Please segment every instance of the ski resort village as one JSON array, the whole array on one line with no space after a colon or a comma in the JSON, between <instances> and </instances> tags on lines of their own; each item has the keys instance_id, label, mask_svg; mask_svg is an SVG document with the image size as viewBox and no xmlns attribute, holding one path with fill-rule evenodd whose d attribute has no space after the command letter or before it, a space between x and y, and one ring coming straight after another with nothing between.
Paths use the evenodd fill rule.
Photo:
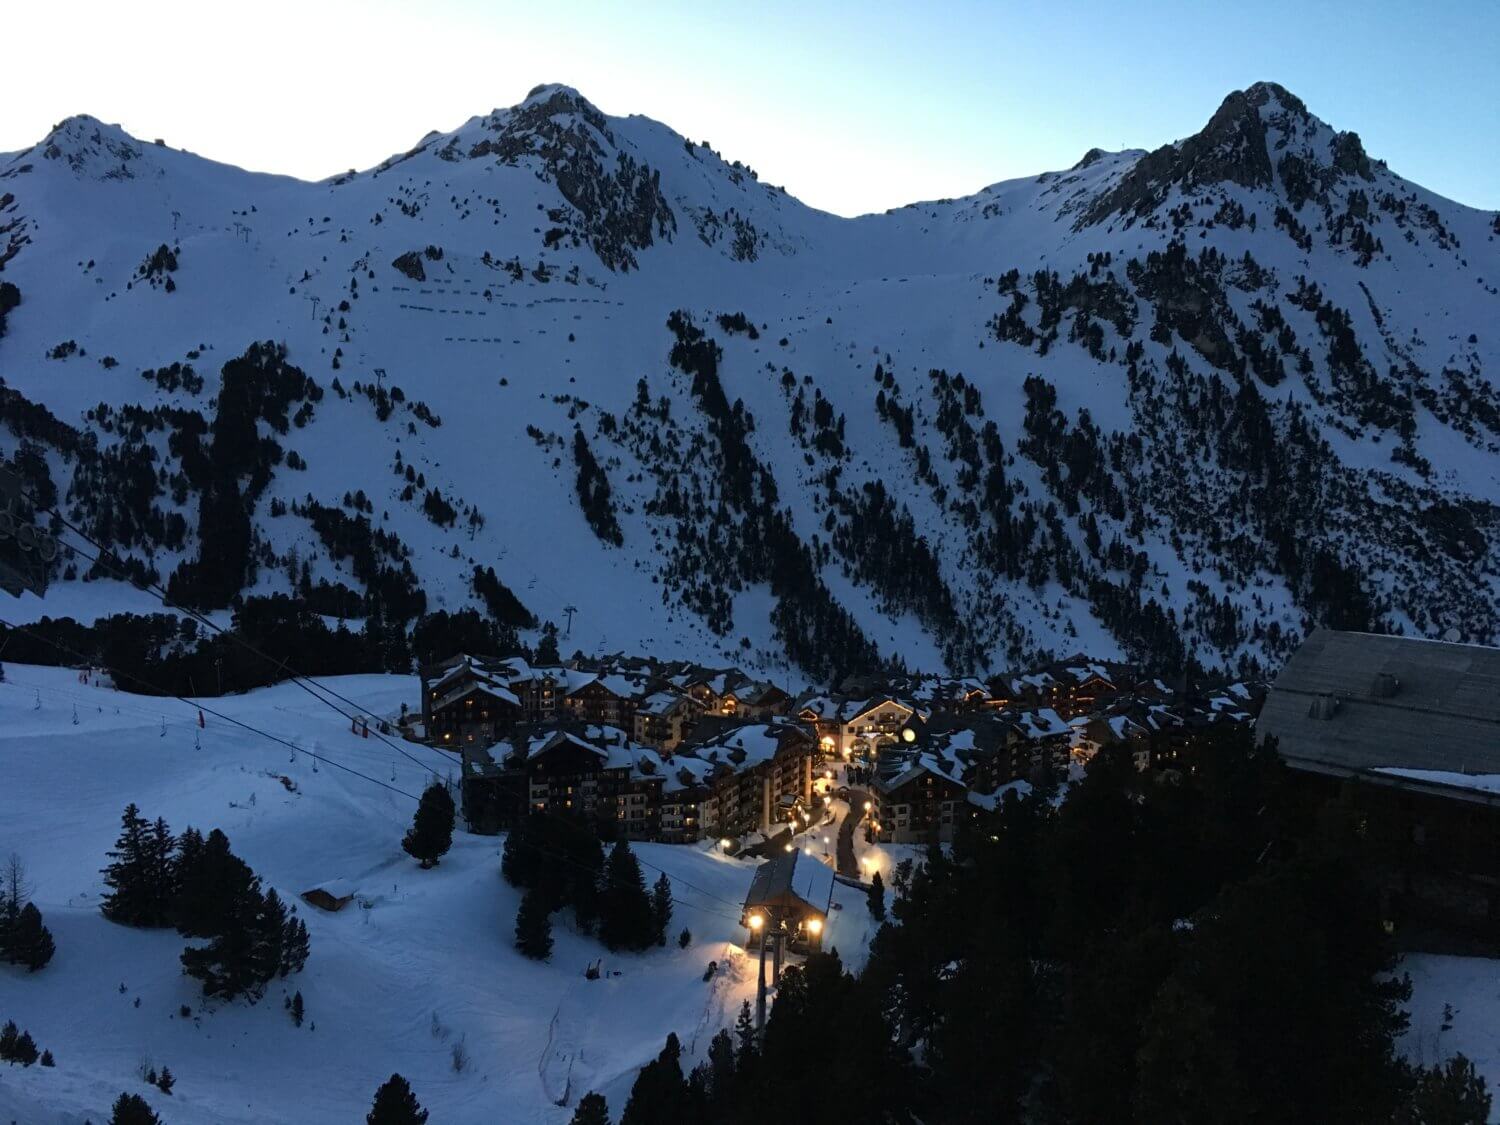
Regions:
<instances>
[{"instance_id":1,"label":"ski resort village","mask_svg":"<svg viewBox=\"0 0 1500 1125\"><path fill-rule=\"evenodd\" d=\"M1494 166L1493 62L1427 68L1467 91L1450 96L1361 57L1340 76L1322 62L1362 43L1492 42L1493 16L1298 13L1276 32L1286 86L1227 53L1253 37L1208 5L1135 51L1087 17L1028 40L1025 4L915 22L889 57L862 37L895 13L842 14L823 38L769 9L649 53L700 16L642 6L431 5L378 15L207 7L169 20L117 5L76 21L21 0L40 37L3 15L7 74L0 151L0 1125L754 1125L775 1120L882 1125L1476 1125L1500 1116L1500 212L1462 203L1390 122L1420 116L1420 137L1468 121L1462 164ZM867 198L836 215L769 181L833 155ZM530 72L563 46L609 108ZM974 163L948 196L886 208L885 194ZM935 35L983 75L911 70ZM1111 53L1028 73L1049 43L1096 49ZM109 26L120 45L75 59L77 41ZM1133 6L1085 4L1103 25ZM188 43L223 18L211 52Z\"/></svg>"}]
</instances>

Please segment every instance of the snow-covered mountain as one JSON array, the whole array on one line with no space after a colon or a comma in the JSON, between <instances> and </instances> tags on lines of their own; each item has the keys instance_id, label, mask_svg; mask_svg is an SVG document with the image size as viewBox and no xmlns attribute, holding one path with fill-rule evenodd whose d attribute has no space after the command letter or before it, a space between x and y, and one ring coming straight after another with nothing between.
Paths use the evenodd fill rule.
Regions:
<instances>
[{"instance_id":1,"label":"snow-covered mountain","mask_svg":"<svg viewBox=\"0 0 1500 1125\"><path fill-rule=\"evenodd\" d=\"M319 611L362 616L373 597L387 619L484 602L474 567L489 568L540 620L573 621L566 645L796 667L815 679L876 659L979 672L1050 652L1122 653L1162 665L1277 663L1312 620L1500 643L1499 220L1404 181L1278 86L1262 83L1229 96L1199 134L1150 153L1089 151L1073 168L851 221L817 211L656 121L605 116L573 89L552 85L369 169L314 183L245 172L75 116L30 150L0 158L0 444L32 487L185 600L217 607L235 594L298 590ZM150 598L80 569L62 572L34 615L152 608Z\"/></svg>"}]
</instances>

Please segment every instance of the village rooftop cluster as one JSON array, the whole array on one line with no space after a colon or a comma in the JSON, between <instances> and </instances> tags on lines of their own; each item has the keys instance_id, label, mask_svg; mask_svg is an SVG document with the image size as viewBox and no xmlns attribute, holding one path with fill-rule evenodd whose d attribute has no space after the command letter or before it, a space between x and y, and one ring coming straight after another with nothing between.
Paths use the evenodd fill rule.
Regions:
<instances>
[{"instance_id":1,"label":"village rooftop cluster","mask_svg":"<svg viewBox=\"0 0 1500 1125\"><path fill-rule=\"evenodd\" d=\"M622 656L536 668L522 658L458 654L421 670L422 706L404 718L408 735L454 752L461 760L462 814L471 832L505 832L534 810L592 822L602 837L680 843L716 838L730 851L760 845L823 820L835 796L848 800L871 842L916 844L950 841L959 819L994 806L1008 786L1054 786L1106 746L1124 745L1140 770L1192 769L1195 744L1207 729L1252 722L1265 695L1263 683L1229 683L1210 688L1146 678L1128 664L1078 657L986 681L915 675L897 680L847 679L836 691L793 695L741 671Z\"/></svg>"}]
</instances>

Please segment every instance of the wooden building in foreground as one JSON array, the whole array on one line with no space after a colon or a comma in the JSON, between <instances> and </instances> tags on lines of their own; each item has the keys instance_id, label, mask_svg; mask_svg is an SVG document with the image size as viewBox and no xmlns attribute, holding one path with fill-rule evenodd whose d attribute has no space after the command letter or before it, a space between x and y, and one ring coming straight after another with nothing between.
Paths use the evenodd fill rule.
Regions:
<instances>
[{"instance_id":1,"label":"wooden building in foreground","mask_svg":"<svg viewBox=\"0 0 1500 1125\"><path fill-rule=\"evenodd\" d=\"M1469 645L1319 629L1308 638L1275 681L1257 721L1257 736L1275 738L1279 752L1293 773L1295 804L1316 828L1357 840L1379 883L1389 923L1419 931L1441 931L1500 944L1500 649Z\"/></svg>"}]
</instances>

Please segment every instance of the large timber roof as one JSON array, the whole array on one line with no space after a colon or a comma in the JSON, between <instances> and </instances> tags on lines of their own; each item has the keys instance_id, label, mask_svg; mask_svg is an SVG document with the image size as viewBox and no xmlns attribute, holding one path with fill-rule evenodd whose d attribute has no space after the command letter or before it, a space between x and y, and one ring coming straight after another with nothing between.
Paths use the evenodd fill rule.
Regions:
<instances>
[{"instance_id":1,"label":"large timber roof","mask_svg":"<svg viewBox=\"0 0 1500 1125\"><path fill-rule=\"evenodd\" d=\"M1399 770L1441 772L1454 775L1500 774L1500 649L1416 639L1319 629L1309 636L1275 681L1257 723L1258 736L1276 736L1281 755L1293 766L1336 773Z\"/></svg>"}]
</instances>

